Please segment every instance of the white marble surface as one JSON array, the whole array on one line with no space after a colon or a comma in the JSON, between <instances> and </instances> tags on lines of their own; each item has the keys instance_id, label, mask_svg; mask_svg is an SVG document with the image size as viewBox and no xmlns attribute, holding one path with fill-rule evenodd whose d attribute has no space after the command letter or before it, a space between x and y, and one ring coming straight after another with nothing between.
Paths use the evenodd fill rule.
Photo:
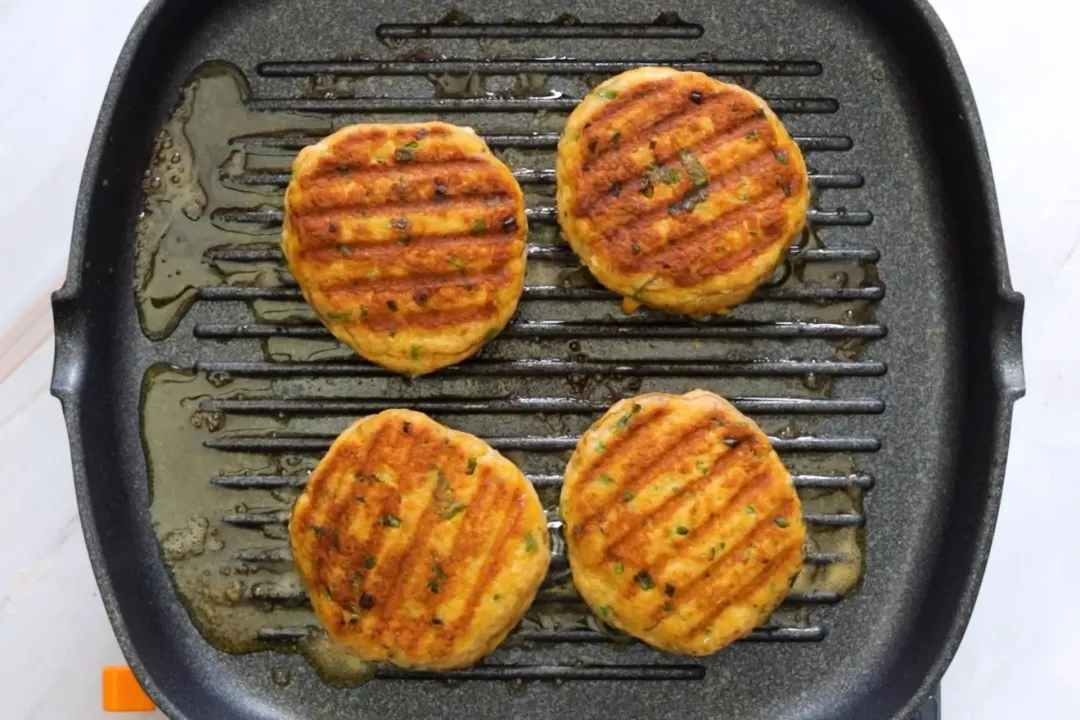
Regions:
<instances>
[{"instance_id":1,"label":"white marble surface","mask_svg":"<svg viewBox=\"0 0 1080 720\"><path fill-rule=\"evenodd\" d=\"M952 34L974 86L993 161L1015 287L1027 295L1024 341L1029 396L1017 405L1005 495L993 551L973 621L944 683L944 720L1077 717L1080 692L1080 627L1075 614L1080 587L1075 546L1069 542L1080 505L1080 483L1073 474L1080 465L1080 374L1076 370L1080 314L1080 174L1074 170L1080 105L1075 83L1080 74L1080 8L1063 0L934 0ZM99 675L102 665L123 662L100 602L84 548L73 495L68 450L59 405L48 393L53 341L47 294L58 286L66 262L73 206L89 136L116 55L142 0L4 0L0 2L0 96L6 99L0 120L0 254L5 260L6 302L0 306L0 460L7 492L0 513L0 644L4 652L0 682L7 705L3 717L54 720L101 717Z\"/></svg>"}]
</instances>

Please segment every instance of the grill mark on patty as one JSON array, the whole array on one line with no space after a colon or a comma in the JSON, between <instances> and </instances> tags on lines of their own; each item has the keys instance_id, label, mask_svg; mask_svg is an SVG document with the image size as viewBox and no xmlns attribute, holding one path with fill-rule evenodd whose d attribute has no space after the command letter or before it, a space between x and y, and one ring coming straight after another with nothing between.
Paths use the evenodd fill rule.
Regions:
<instances>
[{"instance_id":1,"label":"grill mark on patty","mask_svg":"<svg viewBox=\"0 0 1080 720\"><path fill-rule=\"evenodd\" d=\"M648 251L644 250L637 256L612 253L612 261L623 272L669 271L663 274L690 276L696 275L690 269L691 261L710 258L716 261L708 264L711 269L729 269L743 264L759 255L785 236L783 220L785 216L780 212L775 219L782 222L759 223L760 229L754 231L758 236L748 236L755 241L747 244L734 253L717 253L711 240L721 238L729 231L743 224L749 219L769 218L782 208L784 198L779 191L774 190L755 198L746 205L735 206L712 220L690 231L669 239L668 243ZM682 273L673 273L664 265L678 266Z\"/></svg>"},{"instance_id":2,"label":"grill mark on patty","mask_svg":"<svg viewBox=\"0 0 1080 720\"><path fill-rule=\"evenodd\" d=\"M776 162L771 153L759 148L756 153L737 162L734 166L707 170L707 184L703 187L698 187L684 180L679 185L674 197L658 200L636 210L630 218L620 215L609 205L604 217L590 217L601 237L600 243L602 248L618 241L621 252L629 249L620 247L635 238L641 240L641 233L654 232L657 221L663 219L677 228L685 228L688 223L701 222L691 206L685 211L671 215L672 206L686 206L692 194L702 195L702 202L708 203L713 195L744 179L750 182L766 175L766 167ZM737 211L747 205L736 205L727 212ZM766 185L765 189L776 189Z\"/></svg>"},{"instance_id":3,"label":"grill mark on patty","mask_svg":"<svg viewBox=\"0 0 1080 720\"><path fill-rule=\"evenodd\" d=\"M484 272L472 275L458 273L454 268L447 272L418 274L406 277L345 280L315 288L316 292L331 295L349 295L378 296L394 294L401 295L408 295L418 290L434 290L440 288L478 286L483 285L501 286L511 278L506 266L510 260L509 256L505 258L497 258L501 264Z\"/></svg>"},{"instance_id":4,"label":"grill mark on patty","mask_svg":"<svg viewBox=\"0 0 1080 720\"><path fill-rule=\"evenodd\" d=\"M474 581L471 593L462 613L452 624L447 634L448 641L453 643L462 631L470 626L479 604L480 599L487 591L505 564L504 559L507 553L513 546L508 541L518 527L524 513L524 498L512 496L507 512L504 514L499 532L486 557L479 575Z\"/></svg>"},{"instance_id":5,"label":"grill mark on patty","mask_svg":"<svg viewBox=\"0 0 1080 720\"><path fill-rule=\"evenodd\" d=\"M314 524L310 521L314 515L322 531L314 535L314 540L311 544L312 563L315 577L321 585L327 585L328 579L324 577L323 569L333 542L340 530L336 523L341 511L338 507L336 490L337 484L347 471L347 467L358 460L364 468L375 453L365 453L365 459L361 461L356 445L350 436L342 450L334 454L332 460L318 477L309 478L309 485L312 489L309 494L307 528L301 528L305 532L310 531L314 533Z\"/></svg>"},{"instance_id":6,"label":"grill mark on patty","mask_svg":"<svg viewBox=\"0 0 1080 720\"><path fill-rule=\"evenodd\" d=\"M500 232L475 235L471 233L455 233L432 235L410 235L408 245L403 244L400 240L376 242L353 242L302 248L298 254L302 262L325 265L337 262L355 263L374 259L386 263L395 262L403 253L427 250L452 250L497 249L505 245L524 241L520 232L506 233Z\"/></svg>"},{"instance_id":7,"label":"grill mark on patty","mask_svg":"<svg viewBox=\"0 0 1080 720\"><path fill-rule=\"evenodd\" d=\"M683 637L691 637L713 623L723 612L734 605L739 604L759 589L767 582L773 578L777 569L787 564L800 549L798 545L792 544L777 553L768 564L741 586L728 600L718 603L706 613L704 617L683 633Z\"/></svg>"},{"instance_id":8,"label":"grill mark on patty","mask_svg":"<svg viewBox=\"0 0 1080 720\"><path fill-rule=\"evenodd\" d=\"M671 414L671 409L661 406L644 404L637 420L628 426L626 430L609 437L605 440L606 450L593 458L590 463L578 469L579 485L584 485L595 480L591 476L613 464L610 460L618 455L617 450L627 443L631 443L641 432L657 423L661 422ZM588 432L579 442L575 452L579 451L590 441ZM614 417L616 414L612 408L606 416ZM601 427L607 427L605 422Z\"/></svg>"},{"instance_id":9,"label":"grill mark on patty","mask_svg":"<svg viewBox=\"0 0 1080 720\"><path fill-rule=\"evenodd\" d=\"M362 158L339 157L334 155L324 156L316 169L306 173L300 178L298 187L307 194L325 186L339 186L343 183L372 183L387 178L404 175L409 182L416 183L435 178L437 174L450 176L471 174L479 167L489 167L490 156L469 152L451 144L449 148L454 152L446 157L426 158L419 150L413 154L414 161L409 163L389 164L372 164Z\"/></svg>"},{"instance_id":10,"label":"grill mark on patty","mask_svg":"<svg viewBox=\"0 0 1080 720\"><path fill-rule=\"evenodd\" d=\"M650 460L637 471L624 476L618 486L619 490L635 493L652 480L658 469L668 464L675 453L710 430L709 417L697 418L694 423L671 431L680 433L673 441L658 451L649 451ZM628 504L623 502L623 496L615 492L608 502L603 505L590 516L577 524L583 528L592 523L602 526L613 512L617 512L622 506Z\"/></svg>"},{"instance_id":11,"label":"grill mark on patty","mask_svg":"<svg viewBox=\"0 0 1080 720\"><path fill-rule=\"evenodd\" d=\"M478 323L489 319L498 313L499 309L497 302L489 300L479 305L408 314L399 319L389 315L382 315L371 318L365 324L372 331L390 331L408 328L419 328L434 330L446 327L456 327L464 333L466 329L462 327L467 323Z\"/></svg>"},{"instance_id":12,"label":"grill mark on patty","mask_svg":"<svg viewBox=\"0 0 1080 720\"><path fill-rule=\"evenodd\" d=\"M604 167L598 169L594 166L586 171L583 164L578 170L573 211L579 217L592 218L600 210L630 199L637 199L640 193L636 188L628 187L616 197L611 194L610 189L614 184L629 185L645 176L651 167L634 164L621 165L622 161L629 161L633 153L639 150L640 146L632 151L621 152L609 162L610 168ZM747 115L728 116L729 122L714 128L712 132L696 140L689 146L676 147L666 152L654 152L655 165L676 167L682 150L696 156L711 151L722 145L738 142L751 130L771 132L768 120L757 117L751 107ZM762 143L758 153L763 153L770 148L768 143ZM710 178L716 173L711 168L705 168ZM695 115L688 115L687 119L693 119Z\"/></svg>"},{"instance_id":13,"label":"grill mark on patty","mask_svg":"<svg viewBox=\"0 0 1080 720\"><path fill-rule=\"evenodd\" d=\"M599 124L606 120L610 120L623 114L632 111L635 105L649 105L641 102L651 97L661 99L663 92L677 86L677 77L662 77L639 85L634 86L632 91L622 90L615 88L605 88L609 90L613 90L617 93L614 99L605 102L590 118L590 126Z\"/></svg>"},{"instance_id":14,"label":"grill mark on patty","mask_svg":"<svg viewBox=\"0 0 1080 720\"><path fill-rule=\"evenodd\" d=\"M733 515L737 517L740 508L745 508L760 493L769 489L775 476L768 467L764 467L760 472L748 475L726 502L709 514L705 521L692 530L680 548L693 546L694 541L702 537L712 537L715 531L731 521ZM765 524L772 525L772 520L758 519L736 540L726 539L725 550L687 581L683 581L676 591L683 604L693 598L696 588L710 578L717 566L734 557L733 553L749 544L754 537L769 528ZM645 568L654 579L662 577L671 560L679 554L673 550L655 559ZM632 599L640 589L635 583L625 595ZM763 512L760 517L773 517L771 513Z\"/></svg>"},{"instance_id":15,"label":"grill mark on patty","mask_svg":"<svg viewBox=\"0 0 1080 720\"><path fill-rule=\"evenodd\" d=\"M413 532L405 547L402 560L398 568L379 615L381 626L374 639L379 642L391 627L403 606L402 596L406 591L411 580L418 558L426 554L428 547L428 540L435 527L433 520L436 499L435 494L437 486L431 486L426 503L416 518ZM410 452L410 467L425 466L440 467L440 459L444 445L440 443L428 443L435 451L418 457ZM414 428L413 433L424 432L427 436L426 427L423 431ZM420 470L411 470L411 474L419 475ZM407 520L402 519L403 526Z\"/></svg>"},{"instance_id":16,"label":"grill mark on patty","mask_svg":"<svg viewBox=\"0 0 1080 720\"><path fill-rule=\"evenodd\" d=\"M492 477L479 491L485 494L479 498L472 500L465 512L466 519L464 525L455 538L446 587L448 596L460 597L472 587L498 541L493 543L487 554L481 557L479 553L494 529L501 528L511 513L513 494L512 488ZM454 646L457 636L455 625L461 623L465 613L465 607L448 624L444 618L443 630L436 639L436 644L444 653ZM474 575L465 575L474 565L478 568ZM430 605L437 609L439 605L437 599Z\"/></svg>"},{"instance_id":17,"label":"grill mark on patty","mask_svg":"<svg viewBox=\"0 0 1080 720\"><path fill-rule=\"evenodd\" d=\"M315 505L323 505L323 525L329 531L317 536L313 554L314 576L321 585L328 585L329 581L324 571L326 558L325 545L330 543L331 534L337 535L341 530L339 525L341 516L353 501L350 493L348 500L333 501L338 497L331 492L334 488L327 488L321 497L313 494L309 507L314 511ZM380 451L389 428L388 424L384 424L376 432L370 442L363 446L366 451L359 463L360 475L371 476L382 455ZM347 476L347 467L359 459L358 449L353 446L353 453L334 453L326 469L327 479ZM388 487L379 491L381 496L380 514L396 512L400 505L401 495L398 487ZM378 558L382 547L384 527L377 525L367 539L367 554ZM321 483L308 483L317 489L326 485L325 481Z\"/></svg>"},{"instance_id":18,"label":"grill mark on patty","mask_svg":"<svg viewBox=\"0 0 1080 720\"><path fill-rule=\"evenodd\" d=\"M618 143L605 143L602 147L598 144L612 135L613 120L603 124L603 118L594 117L588 121L588 130L583 130L580 141L586 144L595 138L598 142L597 152L588 154L585 159L594 171L599 164L601 170L610 163L604 163L605 158L618 147L618 153L628 155L641 149L646 143L641 141L652 135L661 135L679 126L685 121L689 121L699 117L710 116L713 106L727 98L733 97L736 93L726 89L706 95L709 89L702 88L703 99L701 104L694 104L688 100L689 94L695 90L690 86L686 86L677 93L680 102L668 106L663 113L627 136L620 136ZM632 98L632 102L640 106L638 116L643 116L653 104L642 101L656 97L659 93L647 93L642 97Z\"/></svg>"},{"instance_id":19,"label":"grill mark on patty","mask_svg":"<svg viewBox=\"0 0 1080 720\"><path fill-rule=\"evenodd\" d=\"M638 514L634 517L635 522L628 527L606 546L605 557L615 560L618 547L625 541L632 539L635 534L647 526L652 526L670 517L676 512L687 505L697 503L695 492L713 481L718 473L725 471L744 458L746 450L742 449L750 443L740 443L737 447L723 451L716 459L709 473L696 478L678 492L673 493L648 513Z\"/></svg>"},{"instance_id":20,"label":"grill mark on patty","mask_svg":"<svg viewBox=\"0 0 1080 720\"><path fill-rule=\"evenodd\" d=\"M439 611L445 598L455 598L454 587L460 582L460 558L465 557L461 543L462 537L471 532L475 532L474 527L482 524L488 513L488 507L498 498L502 483L498 482L489 466L482 465L478 468L473 493L468 498L450 543L451 552L440 561L448 577L441 584L441 590L439 594L429 592L421 596L419 603L422 609L418 622L414 623L411 629L398 637L398 645L407 653L414 653L428 637L441 635L422 623L429 616L442 618Z\"/></svg>"},{"instance_id":21,"label":"grill mark on patty","mask_svg":"<svg viewBox=\"0 0 1080 720\"><path fill-rule=\"evenodd\" d=\"M453 212L477 219L493 220L494 209L515 205L510 193L491 193L453 197L448 197L443 201L398 202L384 201L368 204L339 205L303 214L291 213L293 225L299 230L306 245L312 245L314 241L338 241L338 234L325 232L332 223L339 227L347 221L359 218L365 219L384 217L388 219L388 227L392 218L403 218L409 220L419 217L446 218Z\"/></svg>"}]
</instances>

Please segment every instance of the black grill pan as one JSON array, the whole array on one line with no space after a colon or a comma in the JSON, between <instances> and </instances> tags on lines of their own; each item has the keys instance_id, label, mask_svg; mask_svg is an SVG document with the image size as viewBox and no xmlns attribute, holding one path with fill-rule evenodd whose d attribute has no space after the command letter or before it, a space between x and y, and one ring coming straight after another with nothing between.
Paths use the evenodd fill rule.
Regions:
<instances>
[{"instance_id":1,"label":"black grill pan","mask_svg":"<svg viewBox=\"0 0 1080 720\"><path fill-rule=\"evenodd\" d=\"M158 706L175 718L457 717L908 718L944 673L966 626L986 560L1001 492L1012 402L1024 393L1020 338L1022 298L1011 290L988 159L969 88L946 32L923 0L695 0L665 7L647 3L429 3L340 0L154 0L139 19L120 57L95 130L79 197L67 282L54 298L57 350L53 390L65 407L83 528L103 600L126 657ZM575 602L552 513L554 568L537 605L506 645L473 669L437 676L382 669L366 684L341 686L320 675L297 650L316 637L304 596L288 581L290 564L280 533L305 472L349 419L393 405L409 405L485 437L520 464L552 506L562 465L580 430L617 397L655 389L683 391L696 386L721 392L762 423L796 477L812 533L807 566L786 605L747 640L707 660L665 655L602 630ZM476 359L414 382L394 377L337 348L303 307L274 244L290 154L348 121L436 118L474 126L512 167L528 193L530 225L529 285L516 321ZM697 324L650 312L622 315L616 299L578 271L553 222L553 149L562 120L586 89L610 74L643 64L673 64L752 87L778 111L807 156L815 189L811 225L773 281L731 316ZM212 167L186 164L188 153L214 158Z\"/></svg>"}]
</instances>

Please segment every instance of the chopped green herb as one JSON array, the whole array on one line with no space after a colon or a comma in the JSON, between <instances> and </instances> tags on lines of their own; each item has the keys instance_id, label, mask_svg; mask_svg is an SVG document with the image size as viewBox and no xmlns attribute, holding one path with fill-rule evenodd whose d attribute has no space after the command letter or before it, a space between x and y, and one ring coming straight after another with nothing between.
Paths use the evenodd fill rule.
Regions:
<instances>
[{"instance_id":1,"label":"chopped green herb","mask_svg":"<svg viewBox=\"0 0 1080 720\"><path fill-rule=\"evenodd\" d=\"M469 457L467 463L465 471L467 475L473 475L477 467L477 457Z\"/></svg>"},{"instance_id":2,"label":"chopped green herb","mask_svg":"<svg viewBox=\"0 0 1080 720\"><path fill-rule=\"evenodd\" d=\"M616 575L621 575L624 571L624 565L622 561L617 561L614 565L614 571Z\"/></svg>"},{"instance_id":3,"label":"chopped green herb","mask_svg":"<svg viewBox=\"0 0 1080 720\"><path fill-rule=\"evenodd\" d=\"M395 162L402 163L408 163L413 161L412 153L418 149L418 143L414 141L396 149L395 148L394 156Z\"/></svg>"},{"instance_id":4,"label":"chopped green herb","mask_svg":"<svg viewBox=\"0 0 1080 720\"><path fill-rule=\"evenodd\" d=\"M654 194L654 188L650 178L647 176L642 179L641 186L641 194L650 200Z\"/></svg>"},{"instance_id":5,"label":"chopped green herb","mask_svg":"<svg viewBox=\"0 0 1080 720\"><path fill-rule=\"evenodd\" d=\"M461 513L466 509L467 505L457 502L456 500L451 502L447 508L439 514L445 520L449 520L455 517Z\"/></svg>"},{"instance_id":6,"label":"chopped green herb","mask_svg":"<svg viewBox=\"0 0 1080 720\"><path fill-rule=\"evenodd\" d=\"M634 241L631 245L631 251L633 255L637 255L641 253L641 248L638 242Z\"/></svg>"},{"instance_id":7,"label":"chopped green herb","mask_svg":"<svg viewBox=\"0 0 1080 720\"><path fill-rule=\"evenodd\" d=\"M433 568L433 572L436 579L441 581L446 580L448 576L439 564L435 564Z\"/></svg>"},{"instance_id":8,"label":"chopped green herb","mask_svg":"<svg viewBox=\"0 0 1080 720\"><path fill-rule=\"evenodd\" d=\"M368 315L368 309L367 307L362 305L360 309L360 315L361 319L366 319Z\"/></svg>"},{"instance_id":9,"label":"chopped green herb","mask_svg":"<svg viewBox=\"0 0 1080 720\"><path fill-rule=\"evenodd\" d=\"M767 115L766 114L765 108L761 107L760 107L755 110L755 116L759 118L763 118Z\"/></svg>"},{"instance_id":10,"label":"chopped green herb","mask_svg":"<svg viewBox=\"0 0 1080 720\"><path fill-rule=\"evenodd\" d=\"M325 315L327 319L340 321L343 320L347 320L351 318L351 313L346 311L347 312L326 312Z\"/></svg>"},{"instance_id":11,"label":"chopped green herb","mask_svg":"<svg viewBox=\"0 0 1080 720\"><path fill-rule=\"evenodd\" d=\"M675 528L675 532L679 535L687 535L690 531L688 527L684 525L679 525Z\"/></svg>"},{"instance_id":12,"label":"chopped green herb","mask_svg":"<svg viewBox=\"0 0 1080 720\"><path fill-rule=\"evenodd\" d=\"M327 586L328 587L324 587L324 591L327 598L332 601L333 600L333 596L329 587Z\"/></svg>"},{"instance_id":13,"label":"chopped green herb","mask_svg":"<svg viewBox=\"0 0 1080 720\"><path fill-rule=\"evenodd\" d=\"M611 185L608 194L613 197L617 197L621 194L622 186L622 182L616 182Z\"/></svg>"},{"instance_id":14,"label":"chopped green herb","mask_svg":"<svg viewBox=\"0 0 1080 720\"><path fill-rule=\"evenodd\" d=\"M525 550L531 553L536 551L538 545L531 531L527 531L524 537L525 545Z\"/></svg>"},{"instance_id":15,"label":"chopped green herb","mask_svg":"<svg viewBox=\"0 0 1080 720\"><path fill-rule=\"evenodd\" d=\"M364 567L368 569L372 569L376 567L376 558L372 556L368 556L364 562Z\"/></svg>"},{"instance_id":16,"label":"chopped green herb","mask_svg":"<svg viewBox=\"0 0 1080 720\"><path fill-rule=\"evenodd\" d=\"M397 528L401 526L401 519L392 514L386 513L381 516L381 524L388 527Z\"/></svg>"},{"instance_id":17,"label":"chopped green herb","mask_svg":"<svg viewBox=\"0 0 1080 720\"><path fill-rule=\"evenodd\" d=\"M602 473L597 479L599 483L606 486L611 486L615 484L610 474L606 473Z\"/></svg>"},{"instance_id":18,"label":"chopped green herb","mask_svg":"<svg viewBox=\"0 0 1080 720\"><path fill-rule=\"evenodd\" d=\"M641 405L637 403L633 403L630 410L619 418L616 424L617 428L620 430L626 429L630 421L637 413L641 411Z\"/></svg>"},{"instance_id":19,"label":"chopped green herb","mask_svg":"<svg viewBox=\"0 0 1080 720\"><path fill-rule=\"evenodd\" d=\"M493 601L498 602L500 601L502 597L501 594L496 594L492 597Z\"/></svg>"},{"instance_id":20,"label":"chopped green herb","mask_svg":"<svg viewBox=\"0 0 1080 720\"><path fill-rule=\"evenodd\" d=\"M687 172L693 184L696 188L701 188L708 185L708 174L704 167L696 157L689 151L685 149L680 149L679 152L680 161Z\"/></svg>"},{"instance_id":21,"label":"chopped green herb","mask_svg":"<svg viewBox=\"0 0 1080 720\"><path fill-rule=\"evenodd\" d=\"M652 577L646 570L642 569L634 577L635 580L643 590L649 591L655 587L655 583Z\"/></svg>"},{"instance_id":22,"label":"chopped green herb","mask_svg":"<svg viewBox=\"0 0 1080 720\"><path fill-rule=\"evenodd\" d=\"M612 100L617 97L617 93L614 89L608 88L602 88L597 90L596 94L600 97L606 100Z\"/></svg>"},{"instance_id":23,"label":"chopped green herb","mask_svg":"<svg viewBox=\"0 0 1080 720\"><path fill-rule=\"evenodd\" d=\"M401 236L398 240L399 244L407 246L412 242L412 237L407 234Z\"/></svg>"},{"instance_id":24,"label":"chopped green herb","mask_svg":"<svg viewBox=\"0 0 1080 720\"><path fill-rule=\"evenodd\" d=\"M607 448L606 444L603 442L599 442L596 446L595 450L599 453L605 452Z\"/></svg>"},{"instance_id":25,"label":"chopped green herb","mask_svg":"<svg viewBox=\"0 0 1080 720\"><path fill-rule=\"evenodd\" d=\"M485 342L489 342L495 338L498 334L498 330L491 328L493 329L488 329L485 333Z\"/></svg>"},{"instance_id":26,"label":"chopped green herb","mask_svg":"<svg viewBox=\"0 0 1080 720\"><path fill-rule=\"evenodd\" d=\"M632 501L635 497L634 493L630 490L626 490L623 494L622 499L622 503L626 504Z\"/></svg>"},{"instance_id":27,"label":"chopped green herb","mask_svg":"<svg viewBox=\"0 0 1080 720\"><path fill-rule=\"evenodd\" d=\"M365 276L369 279L374 279L380 277L380 270L376 267L372 267L365 271Z\"/></svg>"},{"instance_id":28,"label":"chopped green herb","mask_svg":"<svg viewBox=\"0 0 1080 720\"><path fill-rule=\"evenodd\" d=\"M784 181L778 177L776 180L777 184L780 188L785 196L786 197L791 197L791 186L790 182Z\"/></svg>"},{"instance_id":29,"label":"chopped green herb","mask_svg":"<svg viewBox=\"0 0 1080 720\"><path fill-rule=\"evenodd\" d=\"M347 175L351 173L351 168L346 166L338 166L336 169L339 174Z\"/></svg>"},{"instance_id":30,"label":"chopped green herb","mask_svg":"<svg viewBox=\"0 0 1080 720\"><path fill-rule=\"evenodd\" d=\"M618 144L621 137L621 130L616 130L611 134L610 144L614 146Z\"/></svg>"},{"instance_id":31,"label":"chopped green herb","mask_svg":"<svg viewBox=\"0 0 1080 720\"><path fill-rule=\"evenodd\" d=\"M354 249L347 245L339 244L337 247L337 251L343 256L347 257L353 255Z\"/></svg>"},{"instance_id":32,"label":"chopped green herb","mask_svg":"<svg viewBox=\"0 0 1080 720\"><path fill-rule=\"evenodd\" d=\"M454 266L462 269L466 268L466 263L462 260L452 255L448 255L446 259L448 263Z\"/></svg>"},{"instance_id":33,"label":"chopped green herb","mask_svg":"<svg viewBox=\"0 0 1080 720\"><path fill-rule=\"evenodd\" d=\"M326 534L327 530L321 526L317 526L313 525L311 528L313 533L317 536L322 536Z\"/></svg>"},{"instance_id":34,"label":"chopped green herb","mask_svg":"<svg viewBox=\"0 0 1080 720\"><path fill-rule=\"evenodd\" d=\"M664 594L669 597L673 597L676 591L676 587L669 583L665 583L664 590Z\"/></svg>"},{"instance_id":35,"label":"chopped green herb","mask_svg":"<svg viewBox=\"0 0 1080 720\"><path fill-rule=\"evenodd\" d=\"M612 612L612 606L608 605L600 607L601 613L604 617L609 617Z\"/></svg>"},{"instance_id":36,"label":"chopped green herb","mask_svg":"<svg viewBox=\"0 0 1080 720\"><path fill-rule=\"evenodd\" d=\"M789 158L788 154L784 151L780 150L774 150L774 156L776 157L777 161L784 165L788 165Z\"/></svg>"},{"instance_id":37,"label":"chopped green herb","mask_svg":"<svg viewBox=\"0 0 1080 720\"><path fill-rule=\"evenodd\" d=\"M783 517L779 516L774 519L774 523L779 527L783 529L787 528L790 524L788 520Z\"/></svg>"},{"instance_id":38,"label":"chopped green herb","mask_svg":"<svg viewBox=\"0 0 1080 720\"><path fill-rule=\"evenodd\" d=\"M674 612L675 608L674 604L669 601L665 601L663 604L663 610L666 612Z\"/></svg>"},{"instance_id":39,"label":"chopped green herb","mask_svg":"<svg viewBox=\"0 0 1080 720\"><path fill-rule=\"evenodd\" d=\"M746 134L745 138L752 141L756 141L760 136L757 130L752 130Z\"/></svg>"},{"instance_id":40,"label":"chopped green herb","mask_svg":"<svg viewBox=\"0 0 1080 720\"><path fill-rule=\"evenodd\" d=\"M656 146L656 141L652 139L648 142L648 146L649 150L655 150Z\"/></svg>"},{"instance_id":41,"label":"chopped green herb","mask_svg":"<svg viewBox=\"0 0 1080 720\"><path fill-rule=\"evenodd\" d=\"M714 560L717 554L718 549L717 547L714 547L710 548L709 557L709 561Z\"/></svg>"},{"instance_id":42,"label":"chopped green herb","mask_svg":"<svg viewBox=\"0 0 1080 720\"><path fill-rule=\"evenodd\" d=\"M487 229L485 218L475 218L470 227L469 234L473 236L478 236L484 234Z\"/></svg>"},{"instance_id":43,"label":"chopped green herb","mask_svg":"<svg viewBox=\"0 0 1080 720\"><path fill-rule=\"evenodd\" d=\"M411 358L414 360L418 360L420 356L420 348L418 344L413 344L410 350Z\"/></svg>"},{"instance_id":44,"label":"chopped green herb","mask_svg":"<svg viewBox=\"0 0 1080 720\"><path fill-rule=\"evenodd\" d=\"M745 513L749 515L757 514L756 513L756 511L753 505L747 505L745 508Z\"/></svg>"},{"instance_id":45,"label":"chopped green herb","mask_svg":"<svg viewBox=\"0 0 1080 720\"><path fill-rule=\"evenodd\" d=\"M695 467L700 474L705 475L709 472L709 465L704 461L699 459L695 461Z\"/></svg>"},{"instance_id":46,"label":"chopped green herb","mask_svg":"<svg viewBox=\"0 0 1080 720\"><path fill-rule=\"evenodd\" d=\"M678 184L682 178L682 172L676 168L665 168L661 166L655 166L648 171L648 175L650 179L661 184L672 185Z\"/></svg>"},{"instance_id":47,"label":"chopped green herb","mask_svg":"<svg viewBox=\"0 0 1080 720\"><path fill-rule=\"evenodd\" d=\"M440 587L438 583L434 581L430 581L427 583L427 587L432 594L438 594L440 590Z\"/></svg>"}]
</instances>

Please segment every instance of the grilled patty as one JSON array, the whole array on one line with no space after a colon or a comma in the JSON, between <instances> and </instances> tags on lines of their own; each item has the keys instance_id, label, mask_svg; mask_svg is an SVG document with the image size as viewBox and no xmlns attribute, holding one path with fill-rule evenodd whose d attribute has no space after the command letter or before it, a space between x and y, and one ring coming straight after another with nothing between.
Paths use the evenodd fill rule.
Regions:
<instances>
[{"instance_id":1,"label":"grilled patty","mask_svg":"<svg viewBox=\"0 0 1080 720\"><path fill-rule=\"evenodd\" d=\"M360 420L340 435L313 473L294 508L289 527L292 553L318 618L332 638L347 644L365 660L386 661L408 668L443 670L467 666L495 648L517 623L534 598L549 566L549 540L545 516L536 492L517 467L475 436L446 428L422 413L404 410L390 410Z\"/></svg>"},{"instance_id":2,"label":"grilled patty","mask_svg":"<svg viewBox=\"0 0 1080 720\"><path fill-rule=\"evenodd\" d=\"M559 143L557 159L557 198L559 222L571 245L596 278L608 288L640 303L676 313L698 316L724 311L749 297L785 258L788 247L804 226L809 198L807 171L800 150L766 102L748 90L711 79L704 74L664 68L640 68L623 73L601 84L571 113Z\"/></svg>"},{"instance_id":3,"label":"grilled patty","mask_svg":"<svg viewBox=\"0 0 1080 720\"><path fill-rule=\"evenodd\" d=\"M560 503L574 583L593 611L606 622L666 651L696 655L709 655L748 633L780 604L802 564L805 533L800 504L790 476L760 429L721 397L701 390L679 396L655 393L618 402L583 435L567 468Z\"/></svg>"},{"instance_id":4,"label":"grilled patty","mask_svg":"<svg viewBox=\"0 0 1080 720\"><path fill-rule=\"evenodd\" d=\"M353 125L335 133L298 154L286 195L282 248L302 292L328 329L362 356L389 369L412 375L424 374L468 358L506 326L514 312L524 284L527 227L523 195L510 171L471 129L436 122L404 125Z\"/></svg>"}]
</instances>

